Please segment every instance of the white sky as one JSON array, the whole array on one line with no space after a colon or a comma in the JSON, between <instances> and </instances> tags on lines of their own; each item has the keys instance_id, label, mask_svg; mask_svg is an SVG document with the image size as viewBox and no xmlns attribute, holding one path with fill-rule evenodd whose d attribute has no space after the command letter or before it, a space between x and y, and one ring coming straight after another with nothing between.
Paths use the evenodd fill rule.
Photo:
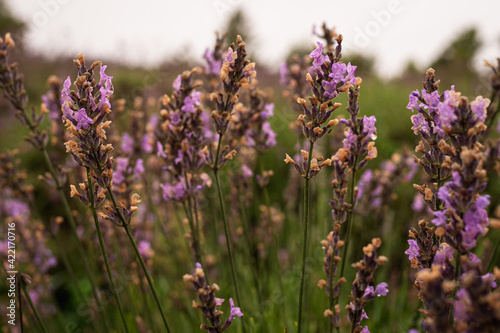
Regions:
<instances>
[{"instance_id":1,"label":"white sky","mask_svg":"<svg viewBox=\"0 0 500 333\"><path fill-rule=\"evenodd\" d=\"M100 58L118 57L130 64L152 66L172 55L179 54L193 58L201 57L206 47L212 47L214 40L213 31L223 29L231 13L237 8L242 8L247 15L252 29L253 42L246 47L249 53L259 53L259 60L273 66L282 62L291 47L299 45L308 46L316 40L311 34L313 24L319 26L325 21L330 26L335 25L338 32L344 35L344 52L355 51L373 55L377 58L377 71L386 75L396 75L411 58L421 65L426 65L437 56L455 35L472 26L477 27L484 44L475 62L479 69L484 58L493 61L500 56L500 20L498 16L500 0L460 0L450 1L428 0L313 1L279 0L195 0L191 1L143 0L139 1L127 0L5 0L13 12L29 24L29 33L24 42L33 50L49 55L55 53L73 56L82 51L87 57ZM389 14L380 16L378 22L376 13Z\"/></svg>"}]
</instances>

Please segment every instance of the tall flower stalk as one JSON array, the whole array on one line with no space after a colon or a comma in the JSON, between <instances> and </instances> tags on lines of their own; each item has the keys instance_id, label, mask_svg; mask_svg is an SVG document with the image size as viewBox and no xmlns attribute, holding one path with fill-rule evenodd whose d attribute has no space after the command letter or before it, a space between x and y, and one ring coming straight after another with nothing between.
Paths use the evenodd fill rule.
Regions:
<instances>
[{"instance_id":1,"label":"tall flower stalk","mask_svg":"<svg viewBox=\"0 0 500 333\"><path fill-rule=\"evenodd\" d=\"M474 289L464 282L481 276L481 262L471 251L476 247L478 239L487 233L489 221L486 209L489 204L489 196L481 194L487 186L486 171L483 166L485 159L484 147L480 140L484 138L482 134L486 129L487 112L490 101L479 96L470 102L452 87L440 95L438 88L439 81L434 81L434 69L428 69L421 93L417 90L410 94L410 101L407 108L419 112L412 119L414 132L423 138L415 150L423 155L414 159L436 182L430 186L426 184L415 186L427 204L434 211L433 228L427 227L428 222L420 222L421 231L411 230L409 242L410 247L407 251L413 267L418 267L420 271L415 282L420 297L424 302L424 310L425 318L421 325L427 330L433 332L452 330L458 328L456 321L465 319L461 301L464 295ZM432 301L436 296L446 300L441 308L432 307ZM431 239L432 248L421 241L427 238ZM458 313L454 313L456 304L460 305Z\"/></svg>"},{"instance_id":2,"label":"tall flower stalk","mask_svg":"<svg viewBox=\"0 0 500 333\"><path fill-rule=\"evenodd\" d=\"M8 57L15 44L9 33L7 33L4 39L0 38L0 88L4 90L4 95L16 109L15 115L23 125L29 129L30 133L26 140L35 148L42 152L45 163L50 175L46 181L56 189L62 202L64 210L73 235L77 241L78 240L77 227L70 206L63 188L66 181L66 175L62 170L56 169L47 151L48 136L46 131L42 131L39 127L44 117L44 112L47 112L46 108L42 108L42 113L37 115L34 107L30 115L26 109L28 101L28 96L24 88L23 75L19 70L17 63L10 64ZM93 273L86 253L80 241L76 242L76 247L80 257L83 262L86 274L92 287L92 292L97 304L100 313L103 314L102 320L107 329L109 328L102 304L97 292L97 285L93 277Z\"/></svg>"},{"instance_id":3,"label":"tall flower stalk","mask_svg":"<svg viewBox=\"0 0 500 333\"><path fill-rule=\"evenodd\" d=\"M91 206L98 235L100 230L97 215L102 219L124 228L148 282L163 320L166 330L171 332L152 280L129 227L134 212L138 209L136 204L140 202L140 197L135 193L125 204L116 201L113 192L113 179L112 158L110 153L113 149L112 144L105 144L107 138L105 129L110 127L111 121L105 121L106 116L111 112L109 99L113 92L112 77L105 74L106 67L99 62L95 62L87 69L83 55L79 55L75 61L78 71L78 76L75 82L77 91L70 91L71 82L69 76L65 82L62 93L63 103L63 119L70 134L70 140L65 143L67 150L76 162L87 169L88 181L88 187L80 183L80 187L84 192L82 196L73 184L72 186L72 196L78 196L83 203ZM125 329L128 330L121 306L120 300L113 283L109 263L106 266ZM107 196L113 206L105 205L97 214L97 209L104 201ZM94 78L94 69L100 66L100 79L98 83ZM101 249L106 262L107 254L101 237L100 241ZM95 186L91 184L93 179Z\"/></svg>"},{"instance_id":4,"label":"tall flower stalk","mask_svg":"<svg viewBox=\"0 0 500 333\"><path fill-rule=\"evenodd\" d=\"M222 146L223 135L227 132L230 122L233 109L238 100L238 93L241 87L248 88L251 78L256 76L255 63L251 63L246 57L246 44L238 34L236 44L233 44L228 48L219 74L223 87L223 92L212 93L210 97L211 101L215 104L215 109L211 114L215 130L218 135L218 140L215 154L213 154L213 147L204 150L208 161L214 173L223 223L227 249L230 261L232 279L235 290L238 305L241 305L235 265L232 250L228 221L227 221L222 190L220 183L219 172L229 160L233 159L236 151L228 146ZM244 321L242 322L243 331L245 331Z\"/></svg>"},{"instance_id":5,"label":"tall flower stalk","mask_svg":"<svg viewBox=\"0 0 500 333\"><path fill-rule=\"evenodd\" d=\"M304 207L302 241L302 253L301 276L299 294L298 325L298 332L302 331L303 297L305 278L305 262L307 255L307 249L310 215L310 180L319 173L321 168L332 163L330 159L325 159L321 156L314 158L314 146L317 140L329 132L331 127L339 123L339 119L330 119L333 112L342 104L332 102L340 93L348 91L351 86L357 82L354 73L356 67L340 62L342 47L342 34L336 38L337 45L334 52L330 51L323 55L323 43L317 42L318 46L309 56L314 60L305 78L311 88L311 94L308 98L309 106L305 99L300 97L296 100L302 107L303 113L299 115L298 119L305 137L309 142L308 151L302 150L302 162L298 163L287 154L284 162L293 164L294 168L304 179L304 192L303 203ZM311 73L315 76L313 80Z\"/></svg>"}]
</instances>

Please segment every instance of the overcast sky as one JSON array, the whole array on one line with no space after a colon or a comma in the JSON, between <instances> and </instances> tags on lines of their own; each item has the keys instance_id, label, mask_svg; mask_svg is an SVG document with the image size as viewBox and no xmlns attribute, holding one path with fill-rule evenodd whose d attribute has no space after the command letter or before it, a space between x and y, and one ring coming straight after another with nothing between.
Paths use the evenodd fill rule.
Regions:
<instances>
[{"instance_id":1,"label":"overcast sky","mask_svg":"<svg viewBox=\"0 0 500 333\"><path fill-rule=\"evenodd\" d=\"M117 57L129 63L153 66L165 58L175 54L194 58L202 55L206 47L211 47L214 41L214 31L223 29L229 17L237 8L241 8L250 20L253 42L246 47L252 53L258 53L260 61L275 66L282 62L291 47L299 45L311 45L316 40L311 33L313 24L320 25L325 21L330 26L335 25L338 32L344 34L344 50L360 52L376 56L377 62L377 72L395 76L411 58L419 65L426 65L437 56L453 37L473 25L478 28L484 44L475 63L479 68L484 58L493 61L500 56L500 21L498 17L500 1L470 0L441 1L431 0L412 1L408 0L327 1L263 0L198 0L194 1L128 0L6 0L13 13L29 24L28 33L24 42L32 49L47 54L56 53L74 56L81 52L91 59Z\"/></svg>"}]
</instances>

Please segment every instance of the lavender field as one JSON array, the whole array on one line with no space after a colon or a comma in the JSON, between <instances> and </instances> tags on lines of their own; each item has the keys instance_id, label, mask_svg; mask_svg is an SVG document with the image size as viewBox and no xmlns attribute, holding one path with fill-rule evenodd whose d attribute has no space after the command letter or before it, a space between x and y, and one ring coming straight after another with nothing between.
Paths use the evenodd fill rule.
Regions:
<instances>
[{"instance_id":1,"label":"lavender field","mask_svg":"<svg viewBox=\"0 0 500 333\"><path fill-rule=\"evenodd\" d=\"M82 55L42 58L21 44L26 32L22 22L7 14L0 14L0 219L2 268L0 290L2 332L245 332L500 332L500 116L500 59L486 59L482 72L471 66L481 41L475 28L460 30L425 67L410 62L400 76L388 78L376 71L376 59L348 48L353 44L330 22L314 25L312 40L291 51L279 67L259 61L238 12L212 40L198 40L207 50L195 60L179 57L164 61L155 71Z\"/></svg>"}]
</instances>

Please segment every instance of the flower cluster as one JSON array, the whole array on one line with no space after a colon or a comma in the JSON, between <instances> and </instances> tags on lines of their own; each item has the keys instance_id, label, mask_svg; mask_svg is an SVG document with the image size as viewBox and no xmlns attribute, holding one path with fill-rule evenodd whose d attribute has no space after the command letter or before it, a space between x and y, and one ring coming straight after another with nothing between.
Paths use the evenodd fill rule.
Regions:
<instances>
[{"instance_id":1,"label":"flower cluster","mask_svg":"<svg viewBox=\"0 0 500 333\"><path fill-rule=\"evenodd\" d=\"M86 205L97 208L104 200L107 192L112 190L113 182L113 159L110 153L114 148L111 144L106 144L107 137L105 129L109 128L111 121L105 119L111 111L110 97L113 93L112 77L105 73L106 67L99 61L94 62L90 67L86 68L84 56L80 54L74 62L78 70L78 76L75 82L76 91L70 90L71 80L69 76L64 82L61 94L63 115L63 121L67 129L70 138L65 144L67 152L71 154L76 163L86 168L96 183L92 195L84 182L78 185L83 191L83 195L71 184L71 196L76 196ZM134 205L139 202L138 195L131 199L132 204L119 202L116 209L105 205L104 210L99 212L99 216L103 219L109 220L114 224L120 226L130 223L133 214L138 208ZM94 77L94 71L95 67L100 67L100 78L98 83ZM89 199L94 197L94 203Z\"/></svg>"},{"instance_id":2,"label":"flower cluster","mask_svg":"<svg viewBox=\"0 0 500 333\"><path fill-rule=\"evenodd\" d=\"M375 286L374 285L375 280L373 275L378 266L383 264L388 261L386 257L377 255L377 251L380 247L382 242L379 238L374 238L371 243L364 247L363 248L364 255L362 260L352 265L357 271L356 276L351 289L351 297L352 302L345 307L348 311L348 318L351 323L353 328L352 332L369 332L367 326L361 327L360 323L363 319L368 318L364 310L365 304L377 297L382 296L386 296L388 292L387 283L383 282Z\"/></svg>"},{"instance_id":3,"label":"flower cluster","mask_svg":"<svg viewBox=\"0 0 500 333\"><path fill-rule=\"evenodd\" d=\"M339 149L336 154L336 158L347 164L351 169L359 170L366 166L369 160L376 158L378 154L375 142L377 136L375 124L376 120L375 116L368 116L359 117L359 106L358 102L361 79L358 78L355 87L349 89L349 103L347 110L350 115L350 119L341 119L340 122L346 125L344 132L343 148Z\"/></svg>"},{"instance_id":4,"label":"flower cluster","mask_svg":"<svg viewBox=\"0 0 500 333\"><path fill-rule=\"evenodd\" d=\"M165 200L184 201L188 197L194 198L205 186L209 185L208 176L201 172L206 163L206 155L203 148L211 136L211 132L206 126L206 115L200 103L200 93L195 88L201 85L201 81L193 79L194 74L199 73L199 68L190 71L186 71L179 75L174 85L174 91L171 97L164 95L161 107L161 116L156 125L155 132L157 143L158 156L162 158L164 167L170 177L169 181L163 185L163 195Z\"/></svg>"},{"instance_id":5,"label":"flower cluster","mask_svg":"<svg viewBox=\"0 0 500 333\"><path fill-rule=\"evenodd\" d=\"M41 150L45 149L48 142L48 136L45 130L41 131L39 127L43 119L45 110L43 108L41 114L37 115L34 107L30 115L27 114L26 108L28 101L28 96L24 87L24 76L19 71L17 63L9 63L9 54L16 45L10 34L6 33L5 38L0 38L0 89L2 89L6 98L16 110L15 115L24 126L30 128L30 136L25 139L35 148Z\"/></svg>"},{"instance_id":6,"label":"flower cluster","mask_svg":"<svg viewBox=\"0 0 500 333\"><path fill-rule=\"evenodd\" d=\"M231 122L229 131L231 138L242 140L242 145L255 149L258 153L262 153L276 145L276 134L272 129L269 120L274 114L274 103L266 103L267 96L264 92L256 87L258 81L253 79L249 93L249 98L248 107L241 103L237 104L234 109L235 111Z\"/></svg>"},{"instance_id":7,"label":"flower cluster","mask_svg":"<svg viewBox=\"0 0 500 333\"><path fill-rule=\"evenodd\" d=\"M495 280L500 281L500 270L496 267L493 274L490 273L482 275L481 261L474 254L470 253L469 258L463 257L464 271L460 277L460 282L461 288L458 290L454 304L454 316L456 324L456 328L458 332L492 332L500 326L500 313L498 310L500 298L500 289L498 289ZM493 292L492 288L496 288Z\"/></svg>"},{"instance_id":8,"label":"flower cluster","mask_svg":"<svg viewBox=\"0 0 500 333\"><path fill-rule=\"evenodd\" d=\"M255 63L251 63L246 57L246 44L238 34L236 45L233 42L227 51L219 75L223 85L223 92L213 93L210 97L211 101L215 103L216 109L210 114L214 122L215 130L219 135L223 135L227 131L230 121L230 116L234 107L238 101L238 93L241 87L249 87L250 79L256 76Z\"/></svg>"},{"instance_id":9,"label":"flower cluster","mask_svg":"<svg viewBox=\"0 0 500 333\"><path fill-rule=\"evenodd\" d=\"M200 264L196 262L196 266L192 274L186 274L183 278L185 282L192 284L193 288L196 293L198 301L193 300L193 308L200 310L204 317L208 320L209 324L201 324L200 329L208 331L212 333L219 333L224 331L229 328L236 316L241 317L243 314L239 307L235 307L232 297L229 301L231 309L230 314L224 323L222 323L221 317L224 313L216 308L224 303L224 299L215 297L215 292L219 291L219 286L215 283L210 286L207 283L204 272Z\"/></svg>"}]
</instances>

